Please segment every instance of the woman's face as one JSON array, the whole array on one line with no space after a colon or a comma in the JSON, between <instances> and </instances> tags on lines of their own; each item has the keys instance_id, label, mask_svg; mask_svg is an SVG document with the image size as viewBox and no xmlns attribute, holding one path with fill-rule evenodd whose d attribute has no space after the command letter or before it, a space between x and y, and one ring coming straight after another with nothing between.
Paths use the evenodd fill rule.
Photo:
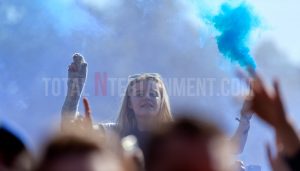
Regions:
<instances>
[{"instance_id":1,"label":"woman's face","mask_svg":"<svg viewBox=\"0 0 300 171\"><path fill-rule=\"evenodd\" d=\"M153 80L144 80L134 84L131 88L130 96L129 101L129 108L131 108L134 112L136 117L139 118L144 118L156 116L159 114L162 96L160 92L160 85L156 82Z\"/></svg>"}]
</instances>

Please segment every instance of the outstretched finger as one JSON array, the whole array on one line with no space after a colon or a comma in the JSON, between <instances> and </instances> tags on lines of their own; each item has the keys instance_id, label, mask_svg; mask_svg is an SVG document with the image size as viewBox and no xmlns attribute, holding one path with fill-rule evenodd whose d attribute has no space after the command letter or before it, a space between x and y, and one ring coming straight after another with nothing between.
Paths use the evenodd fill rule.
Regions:
<instances>
[{"instance_id":1,"label":"outstretched finger","mask_svg":"<svg viewBox=\"0 0 300 171\"><path fill-rule=\"evenodd\" d=\"M91 110L89 104L88 100L86 100L88 99L84 97L83 100L85 111L85 119L86 119L88 123L92 124Z\"/></svg>"},{"instance_id":2,"label":"outstretched finger","mask_svg":"<svg viewBox=\"0 0 300 171\"><path fill-rule=\"evenodd\" d=\"M281 96L279 84L279 81L275 79L273 83L274 89L275 90L274 97L275 103L279 108L279 110L282 110L280 112L285 115L285 111Z\"/></svg>"},{"instance_id":3,"label":"outstretched finger","mask_svg":"<svg viewBox=\"0 0 300 171\"><path fill-rule=\"evenodd\" d=\"M275 95L277 99L281 99L280 93L279 82L277 79L274 79L273 84L275 91Z\"/></svg>"}]
</instances>

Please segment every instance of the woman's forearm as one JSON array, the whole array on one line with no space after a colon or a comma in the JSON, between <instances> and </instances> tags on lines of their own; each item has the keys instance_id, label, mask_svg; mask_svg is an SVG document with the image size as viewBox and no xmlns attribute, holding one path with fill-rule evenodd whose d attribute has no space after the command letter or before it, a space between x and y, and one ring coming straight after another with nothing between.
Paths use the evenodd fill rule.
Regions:
<instances>
[{"instance_id":1,"label":"woman's forearm","mask_svg":"<svg viewBox=\"0 0 300 171\"><path fill-rule=\"evenodd\" d=\"M232 142L237 145L238 149L237 149L236 153L242 153L245 146L247 140L248 134L250 127L250 120L245 119L241 118L239 122L239 125L235 133L231 139Z\"/></svg>"},{"instance_id":2,"label":"woman's forearm","mask_svg":"<svg viewBox=\"0 0 300 171\"><path fill-rule=\"evenodd\" d=\"M71 120L75 118L78 108L80 98L83 91L83 90L87 75L87 63L85 63L84 58L79 54L74 54L73 57L73 61L70 66L69 64L68 75L68 79L67 86L68 88L67 95L63 104L61 113L62 119L62 126L68 124Z\"/></svg>"}]
</instances>

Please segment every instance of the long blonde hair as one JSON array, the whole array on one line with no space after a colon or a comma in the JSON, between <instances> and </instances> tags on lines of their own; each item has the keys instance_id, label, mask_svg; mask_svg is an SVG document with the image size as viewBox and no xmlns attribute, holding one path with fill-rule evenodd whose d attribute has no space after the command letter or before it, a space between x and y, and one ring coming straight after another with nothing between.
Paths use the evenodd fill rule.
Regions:
<instances>
[{"instance_id":1,"label":"long blonde hair","mask_svg":"<svg viewBox=\"0 0 300 171\"><path fill-rule=\"evenodd\" d=\"M141 74L135 75L134 79L130 80L125 91L125 94L122 101L120 110L119 115L117 121L117 126L121 134L125 134L126 133L132 129L137 128L137 123L134 112L131 108L129 108L130 95L130 91L132 87L132 86L141 81L148 80L146 81L150 80L154 81L159 84L159 90L161 94L161 101L160 108L157 120L160 122L158 123L164 123L173 121L173 120L170 108L169 97L167 93L166 88L159 74L154 74L145 73Z\"/></svg>"}]
</instances>

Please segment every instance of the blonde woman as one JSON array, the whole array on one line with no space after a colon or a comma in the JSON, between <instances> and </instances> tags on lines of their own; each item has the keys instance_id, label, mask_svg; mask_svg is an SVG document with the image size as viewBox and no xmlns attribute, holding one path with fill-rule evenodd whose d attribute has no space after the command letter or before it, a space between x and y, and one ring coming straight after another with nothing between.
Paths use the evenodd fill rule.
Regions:
<instances>
[{"instance_id":1,"label":"blonde woman","mask_svg":"<svg viewBox=\"0 0 300 171\"><path fill-rule=\"evenodd\" d=\"M119 114L116 124L110 125L105 125L105 127L112 127L118 131L121 137L132 134L136 136L143 149L144 141L147 138L147 134L152 126L159 127L161 124L173 121L170 109L169 98L164 84L159 74L153 73L145 73L130 76ZM88 127L92 128L92 121L89 110L88 108L86 112L87 115L83 117L78 117L76 116L79 101L86 77L87 73L87 64L84 59L80 54L74 54L73 61L69 67L68 74L68 92L62 110L62 129L64 130L68 128L71 122L84 128ZM241 147L241 152L245 144L250 124L251 115L246 112L242 112L239 126L232 140L239 143ZM86 99L85 101L85 106L88 106Z\"/></svg>"}]
</instances>

